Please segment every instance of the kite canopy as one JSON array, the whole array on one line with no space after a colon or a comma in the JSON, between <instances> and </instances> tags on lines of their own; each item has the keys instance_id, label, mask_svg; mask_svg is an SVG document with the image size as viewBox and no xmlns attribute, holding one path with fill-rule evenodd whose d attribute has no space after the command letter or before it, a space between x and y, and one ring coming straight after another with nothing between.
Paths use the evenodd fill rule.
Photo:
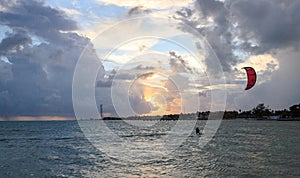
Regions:
<instances>
[{"instance_id":1,"label":"kite canopy","mask_svg":"<svg viewBox=\"0 0 300 178\"><path fill-rule=\"evenodd\" d=\"M246 90L248 90L254 86L256 82L256 78L257 78L255 70L251 67L244 67L241 69L245 69L247 73L247 76L248 80L247 85L245 89Z\"/></svg>"}]
</instances>

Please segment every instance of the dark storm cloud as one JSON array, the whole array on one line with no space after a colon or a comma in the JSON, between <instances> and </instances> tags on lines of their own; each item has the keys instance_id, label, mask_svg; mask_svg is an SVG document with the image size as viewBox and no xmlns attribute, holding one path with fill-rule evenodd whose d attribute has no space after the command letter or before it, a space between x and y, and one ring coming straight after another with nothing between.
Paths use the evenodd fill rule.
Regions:
<instances>
[{"instance_id":1,"label":"dark storm cloud","mask_svg":"<svg viewBox=\"0 0 300 178\"><path fill-rule=\"evenodd\" d=\"M220 58L220 62L224 71L231 71L231 65L238 63L232 52L232 45L231 43L232 35L229 30L230 26L228 19L229 13L222 2L211 0L199 0L195 2L195 9L193 10L186 8L184 8L177 12L177 15L182 18L178 18L185 24L181 27L183 31L194 33L189 29L190 27L197 31L205 37L210 44L216 54ZM215 24L213 26L209 25L209 19L213 19ZM210 58L207 58L206 61L207 65L210 65ZM199 17L195 19L195 13ZM198 27L200 23L202 27ZM187 29L185 25L189 25Z\"/></svg>"},{"instance_id":2,"label":"dark storm cloud","mask_svg":"<svg viewBox=\"0 0 300 178\"><path fill-rule=\"evenodd\" d=\"M2 57L6 57L11 64L7 63L0 66L7 66L8 71L4 73L11 77L0 78L0 83L1 87L0 94L0 115L7 116L16 116L20 115L35 116L39 115L60 116L73 116L72 97L72 82L75 65L84 47L89 53L88 60L94 61L95 63L100 62L93 47L88 39L68 31L77 29L75 22L69 19L63 12L45 5L43 2L30 0L28 1L17 1L2 3L1 6L5 6L6 11L0 12L0 24L5 25L12 29L14 33L7 33L5 38L1 42L0 46ZM47 42L36 45L31 44L32 36L44 39Z\"/></svg>"},{"instance_id":3,"label":"dark storm cloud","mask_svg":"<svg viewBox=\"0 0 300 178\"><path fill-rule=\"evenodd\" d=\"M7 80L12 78L11 67L11 65L9 63L5 62L2 60L0 60L0 81Z\"/></svg>"},{"instance_id":4,"label":"dark storm cloud","mask_svg":"<svg viewBox=\"0 0 300 178\"><path fill-rule=\"evenodd\" d=\"M195 5L198 10L200 10L205 17L210 17L210 16L214 18L214 20L218 25L217 29L218 33L222 33L227 30L228 26L228 19L227 21L228 12L223 3L218 1L210 0L198 0Z\"/></svg>"},{"instance_id":5,"label":"dark storm cloud","mask_svg":"<svg viewBox=\"0 0 300 178\"><path fill-rule=\"evenodd\" d=\"M67 18L65 14L61 11L55 9L45 5L42 1L29 0L23 1L16 1L15 4L12 4L5 0L2 5L8 10L0 12L0 19L2 25L6 25L12 28L22 28L26 29L35 35L42 37L48 40L58 40L62 34L56 32L60 31L65 31L76 30L77 28L76 22L72 20Z\"/></svg>"},{"instance_id":6,"label":"dark storm cloud","mask_svg":"<svg viewBox=\"0 0 300 178\"><path fill-rule=\"evenodd\" d=\"M194 9L184 8L177 12L177 15L182 17L180 20L196 30L204 36L208 41L219 59L224 71L231 71L233 66L243 61L233 52L239 50L245 53L249 53L253 55L266 53L274 49L292 47L297 49L299 47L300 35L300 2L296 0L287 1L273 0L259 0L255 1L249 0L239 0L222 2L214 0L196 0ZM183 30L188 31L188 29L183 26ZM195 18L195 14L198 14L198 18ZM205 61L209 64L209 58Z\"/></svg>"},{"instance_id":7,"label":"dark storm cloud","mask_svg":"<svg viewBox=\"0 0 300 178\"><path fill-rule=\"evenodd\" d=\"M11 107L10 99L8 96L7 86L7 82L11 80L12 78L11 65L1 60L0 61L0 115L4 116L3 115L7 112L6 110Z\"/></svg>"},{"instance_id":8,"label":"dark storm cloud","mask_svg":"<svg viewBox=\"0 0 300 178\"><path fill-rule=\"evenodd\" d=\"M14 114L29 113L30 115L34 114L42 109L41 106L41 101L47 96L48 92L47 83L42 81L47 81L47 77L45 71L44 72L39 63L33 63L27 58L22 58L15 60L12 66L13 80L10 80L8 83L7 89L9 93L8 97L10 98L10 102L13 103L13 107L12 107L10 112L13 112Z\"/></svg>"},{"instance_id":9,"label":"dark storm cloud","mask_svg":"<svg viewBox=\"0 0 300 178\"><path fill-rule=\"evenodd\" d=\"M300 35L300 10L300 1L289 1L286 3L277 3L273 1L267 0L248 1L244 0L240 0L235 2L232 6L232 10L238 22L243 30L242 36L247 37L250 33L254 33L255 35L260 41L265 49L266 50L274 48L280 48L288 46L299 45Z\"/></svg>"},{"instance_id":10,"label":"dark storm cloud","mask_svg":"<svg viewBox=\"0 0 300 178\"><path fill-rule=\"evenodd\" d=\"M232 51L233 47L231 43L232 39L232 35L229 29L231 24L228 18L230 14L228 10L227 10L222 2L211 0L197 0L195 6L197 10L202 12L202 14L205 19L212 18L216 26L210 27L205 27L199 30L206 38L210 44L216 54L219 58L224 71L231 71L231 66L236 64L237 60L234 56ZM209 61L206 62L209 63Z\"/></svg>"}]
</instances>

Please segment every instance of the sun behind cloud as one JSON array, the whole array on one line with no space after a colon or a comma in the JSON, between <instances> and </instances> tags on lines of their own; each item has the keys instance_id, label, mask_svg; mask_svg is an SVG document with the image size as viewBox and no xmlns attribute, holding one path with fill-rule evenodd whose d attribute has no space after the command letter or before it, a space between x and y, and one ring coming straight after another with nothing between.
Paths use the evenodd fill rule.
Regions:
<instances>
[{"instance_id":1,"label":"sun behind cloud","mask_svg":"<svg viewBox=\"0 0 300 178\"><path fill-rule=\"evenodd\" d=\"M150 108L149 112L141 114L144 115L157 115L172 114L179 113L181 112L180 107L181 109L181 100L180 95L178 90L174 91L170 90L166 87L166 83L169 82L169 78L158 73L150 72L151 73L146 73L142 75L136 80L131 88L132 90L129 92L136 93L141 92L142 99L146 102L147 102L150 107ZM134 110L137 108L133 108Z\"/></svg>"}]
</instances>

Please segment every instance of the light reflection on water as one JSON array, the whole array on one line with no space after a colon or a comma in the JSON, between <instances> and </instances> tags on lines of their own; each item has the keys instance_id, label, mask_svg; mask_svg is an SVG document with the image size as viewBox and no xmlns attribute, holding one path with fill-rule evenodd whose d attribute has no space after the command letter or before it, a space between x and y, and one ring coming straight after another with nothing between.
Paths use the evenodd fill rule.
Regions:
<instances>
[{"instance_id":1,"label":"light reflection on water","mask_svg":"<svg viewBox=\"0 0 300 178\"><path fill-rule=\"evenodd\" d=\"M299 177L300 153L300 122L288 122L238 121L224 121L213 139L203 149L198 146L199 137L193 132L182 145L168 155L163 155L156 159L148 159L146 153L143 161L135 162L120 160L109 156L103 152L96 149L83 135L76 121L63 121L59 122L0 122L0 177L105 177L205 177L243 176L248 177L258 176L263 177L281 177L285 176L292 177ZM137 142L145 147L151 141L163 136L174 123L169 121L162 122L156 127L157 133L151 135L151 127L142 129L133 128L118 121L110 121L106 124L124 139ZM151 151L159 153L159 148ZM199 122L197 126L204 125Z\"/></svg>"}]
</instances>

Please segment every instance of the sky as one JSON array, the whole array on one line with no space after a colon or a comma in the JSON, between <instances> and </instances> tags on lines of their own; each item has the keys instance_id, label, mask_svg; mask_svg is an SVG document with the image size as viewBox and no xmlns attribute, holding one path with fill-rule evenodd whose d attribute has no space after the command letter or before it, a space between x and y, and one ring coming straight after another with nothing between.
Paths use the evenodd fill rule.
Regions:
<instances>
[{"instance_id":1,"label":"sky","mask_svg":"<svg viewBox=\"0 0 300 178\"><path fill-rule=\"evenodd\" d=\"M178 0L157 1L153 0L88 0L84 1L74 0L1 0L0 5L0 120L60 120L74 118L74 105L78 102L74 96L74 86L84 90L86 80L93 79L92 90L95 102L89 100L83 90L80 94L80 105L87 108L93 104L98 106L103 103L104 116L155 115L224 109L229 110L250 110L261 102L273 109L284 109L300 102L299 88L300 64L300 10L300 2L296 0ZM245 71L240 68L251 65L257 72L257 84L250 90L245 91L246 81ZM88 72L92 72L93 65L98 66L96 76L90 76ZM81 60L92 65L78 67ZM76 75L83 81L77 81Z\"/></svg>"}]
</instances>

